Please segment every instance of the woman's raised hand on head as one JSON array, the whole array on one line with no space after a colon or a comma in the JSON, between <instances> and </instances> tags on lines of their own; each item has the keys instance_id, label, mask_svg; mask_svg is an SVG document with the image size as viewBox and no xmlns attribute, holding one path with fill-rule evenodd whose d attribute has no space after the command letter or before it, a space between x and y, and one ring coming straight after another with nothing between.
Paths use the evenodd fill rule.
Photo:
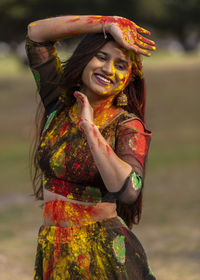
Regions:
<instances>
[{"instance_id":1,"label":"woman's raised hand on head","mask_svg":"<svg viewBox=\"0 0 200 280\"><path fill-rule=\"evenodd\" d=\"M146 56L150 56L151 54L148 50L152 51L156 49L154 45L156 44L152 41L146 38L141 35L142 34L150 35L150 32L147 30L138 26L133 22L125 18L116 16L112 16L114 17L104 17L103 21L105 25L105 31L109 32L118 43L123 47L129 50L132 50L136 52Z\"/></svg>"}]
</instances>

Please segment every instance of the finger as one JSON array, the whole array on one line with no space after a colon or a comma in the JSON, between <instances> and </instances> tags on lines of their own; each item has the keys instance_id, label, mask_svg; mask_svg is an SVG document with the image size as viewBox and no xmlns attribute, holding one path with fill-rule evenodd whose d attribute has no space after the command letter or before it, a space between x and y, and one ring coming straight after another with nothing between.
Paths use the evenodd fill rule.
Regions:
<instances>
[{"instance_id":1,"label":"finger","mask_svg":"<svg viewBox=\"0 0 200 280\"><path fill-rule=\"evenodd\" d=\"M137 32L143 33L144 34L151 35L151 32L137 25L135 25L137 30Z\"/></svg>"},{"instance_id":2,"label":"finger","mask_svg":"<svg viewBox=\"0 0 200 280\"><path fill-rule=\"evenodd\" d=\"M75 91L74 94L74 95L78 96L82 96L83 98L86 97L83 93L79 91Z\"/></svg>"},{"instance_id":3,"label":"finger","mask_svg":"<svg viewBox=\"0 0 200 280\"><path fill-rule=\"evenodd\" d=\"M146 38L139 34L137 34L137 38L141 41L150 45L154 46L155 44L155 42Z\"/></svg>"},{"instance_id":4,"label":"finger","mask_svg":"<svg viewBox=\"0 0 200 280\"><path fill-rule=\"evenodd\" d=\"M156 47L151 45L149 45L141 41L140 42L137 38L136 43L140 48L154 51L156 50Z\"/></svg>"},{"instance_id":5,"label":"finger","mask_svg":"<svg viewBox=\"0 0 200 280\"><path fill-rule=\"evenodd\" d=\"M85 101L83 96L76 92L75 91L74 95L76 99L78 106L77 108L80 113L85 106Z\"/></svg>"},{"instance_id":6,"label":"finger","mask_svg":"<svg viewBox=\"0 0 200 280\"><path fill-rule=\"evenodd\" d=\"M123 44L123 47L128 50L135 51L133 52L138 53L148 56L152 55L144 49L140 47L140 46L135 43L132 43L130 39L129 43L127 43L127 42Z\"/></svg>"},{"instance_id":7,"label":"finger","mask_svg":"<svg viewBox=\"0 0 200 280\"><path fill-rule=\"evenodd\" d=\"M133 45L131 49L137 53L141 54L145 56L149 56L147 57L151 56L151 53L140 47L136 45Z\"/></svg>"},{"instance_id":8,"label":"finger","mask_svg":"<svg viewBox=\"0 0 200 280\"><path fill-rule=\"evenodd\" d=\"M74 97L75 95L76 99L83 103L85 102L85 96L80 92L76 91L75 93L74 91Z\"/></svg>"}]
</instances>

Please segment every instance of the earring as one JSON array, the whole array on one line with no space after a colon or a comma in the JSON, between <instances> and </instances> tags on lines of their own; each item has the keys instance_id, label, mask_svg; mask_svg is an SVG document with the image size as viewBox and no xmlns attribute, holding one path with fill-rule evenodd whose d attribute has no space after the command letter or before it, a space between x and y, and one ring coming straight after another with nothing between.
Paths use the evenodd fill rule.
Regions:
<instances>
[{"instance_id":1,"label":"earring","mask_svg":"<svg viewBox=\"0 0 200 280\"><path fill-rule=\"evenodd\" d=\"M127 97L124 93L122 90L121 94L120 92L116 98L116 105L119 106L127 106L128 105L128 101Z\"/></svg>"}]
</instances>

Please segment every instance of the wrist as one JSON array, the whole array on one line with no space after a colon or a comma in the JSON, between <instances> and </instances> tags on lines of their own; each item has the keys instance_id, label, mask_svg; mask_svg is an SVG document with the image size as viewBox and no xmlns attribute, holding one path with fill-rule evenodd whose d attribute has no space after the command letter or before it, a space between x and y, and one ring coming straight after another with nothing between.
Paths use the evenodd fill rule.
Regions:
<instances>
[{"instance_id":1,"label":"wrist","mask_svg":"<svg viewBox=\"0 0 200 280\"><path fill-rule=\"evenodd\" d=\"M77 125L80 129L81 130L85 132L89 130L88 129L92 128L97 127L93 122L83 118L80 118L77 123Z\"/></svg>"},{"instance_id":2,"label":"wrist","mask_svg":"<svg viewBox=\"0 0 200 280\"><path fill-rule=\"evenodd\" d=\"M103 16L102 22L101 20L103 27L103 32L110 33L111 27L116 21L116 19L112 16L105 16L104 18Z\"/></svg>"}]
</instances>

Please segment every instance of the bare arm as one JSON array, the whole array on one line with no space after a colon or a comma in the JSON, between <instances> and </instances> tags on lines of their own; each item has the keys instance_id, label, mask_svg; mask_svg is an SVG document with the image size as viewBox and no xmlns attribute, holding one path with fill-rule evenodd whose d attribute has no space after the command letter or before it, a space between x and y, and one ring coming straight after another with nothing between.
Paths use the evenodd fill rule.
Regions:
<instances>
[{"instance_id":1,"label":"bare arm","mask_svg":"<svg viewBox=\"0 0 200 280\"><path fill-rule=\"evenodd\" d=\"M154 42L144 37L138 33L150 34L150 32L138 26L133 22L125 18L118 17L104 16L73 16L63 16L52 18L45 19L36 21L29 24L28 29L28 35L31 40L38 42L51 41L55 41L59 40L79 34L94 33L99 33L104 31L110 33L113 37L121 46L147 56L151 54L146 50L155 50Z\"/></svg>"},{"instance_id":2,"label":"bare arm","mask_svg":"<svg viewBox=\"0 0 200 280\"><path fill-rule=\"evenodd\" d=\"M125 180L130 173L132 169L130 165L119 158L112 149L109 145L96 126L88 122L84 122L82 125L85 134L91 151L96 165L100 173L105 185L109 192L116 192L120 191L121 187L122 187Z\"/></svg>"},{"instance_id":3,"label":"bare arm","mask_svg":"<svg viewBox=\"0 0 200 280\"><path fill-rule=\"evenodd\" d=\"M36 21L29 24L28 29L28 34L30 38L31 39L35 41L40 42L51 40L54 41L63 39L67 37L71 37L74 35L88 33L95 33L102 32L102 25L97 22L92 24L88 23L88 16L75 16L72 15L68 16L63 16L45 19Z\"/></svg>"}]
</instances>

